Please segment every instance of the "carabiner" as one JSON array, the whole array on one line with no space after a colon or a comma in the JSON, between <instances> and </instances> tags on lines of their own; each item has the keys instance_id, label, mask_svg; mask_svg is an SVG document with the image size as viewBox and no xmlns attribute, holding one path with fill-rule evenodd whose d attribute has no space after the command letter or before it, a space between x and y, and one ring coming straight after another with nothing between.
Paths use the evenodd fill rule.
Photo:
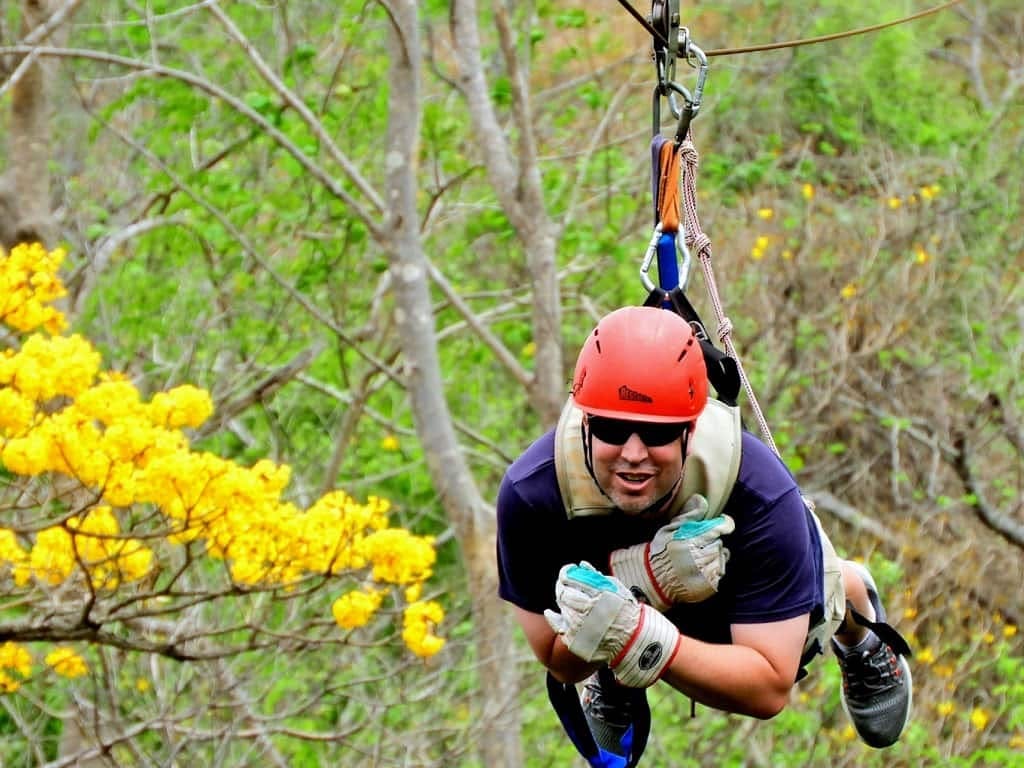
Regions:
<instances>
[{"instance_id":1,"label":"carabiner","mask_svg":"<svg viewBox=\"0 0 1024 768\"><path fill-rule=\"evenodd\" d=\"M665 96L669 104L673 117L678 120L688 111L692 110L692 98L690 92L682 85L674 81L670 81L661 86L657 86L654 91L653 116L653 135L657 135L660 131L660 97ZM677 101L677 95L682 97L685 107L680 107Z\"/></svg>"},{"instance_id":2,"label":"carabiner","mask_svg":"<svg viewBox=\"0 0 1024 768\"><path fill-rule=\"evenodd\" d=\"M687 63L698 70L696 85L693 92L691 102L693 106L693 116L695 117L701 105L703 92L708 74L708 60L702 49L692 42L687 28L682 27L679 34L680 56L686 59ZM693 64L695 58L697 63Z\"/></svg>"},{"instance_id":3,"label":"carabiner","mask_svg":"<svg viewBox=\"0 0 1024 768\"><path fill-rule=\"evenodd\" d=\"M658 252L659 245L663 236L662 225L660 221L655 227L641 264L640 273L642 285L649 293L657 287L648 274L652 263ZM684 292L688 285L692 261L690 252L685 242L684 232L680 231L674 234L676 254L681 257L678 269L679 274L678 285ZM675 286L661 285L661 289L667 292L672 290Z\"/></svg>"}]
</instances>

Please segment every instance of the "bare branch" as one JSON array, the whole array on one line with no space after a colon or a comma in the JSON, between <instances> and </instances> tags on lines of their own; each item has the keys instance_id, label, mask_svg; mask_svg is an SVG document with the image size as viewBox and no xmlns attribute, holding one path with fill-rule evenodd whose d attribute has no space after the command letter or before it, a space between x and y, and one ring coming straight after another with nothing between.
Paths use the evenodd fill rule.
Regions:
<instances>
[{"instance_id":1,"label":"bare branch","mask_svg":"<svg viewBox=\"0 0 1024 768\"><path fill-rule=\"evenodd\" d=\"M986 499L982 485L976 476L972 468L970 445L966 433L959 430L954 436L953 442L956 455L954 466L962 482L973 498L972 505L983 523L1018 547L1024 549L1024 524L999 510Z\"/></svg>"},{"instance_id":2,"label":"bare branch","mask_svg":"<svg viewBox=\"0 0 1024 768\"><path fill-rule=\"evenodd\" d=\"M470 307L465 303L445 277L428 258L426 262L428 274L466 323L487 347L491 349L499 361L519 383L529 388L532 378L508 349L479 319Z\"/></svg>"},{"instance_id":3,"label":"bare branch","mask_svg":"<svg viewBox=\"0 0 1024 768\"><path fill-rule=\"evenodd\" d=\"M225 89L206 79L189 72L122 56L93 50L55 47L14 45L0 48L0 54L26 54L34 52L39 56L90 60L122 67L136 72L143 76L179 80L223 102L258 126L291 156L334 196L346 204L370 231L378 234L379 220L368 211L323 168L300 149L284 134L262 115Z\"/></svg>"},{"instance_id":4,"label":"bare branch","mask_svg":"<svg viewBox=\"0 0 1024 768\"><path fill-rule=\"evenodd\" d=\"M375 208L374 213L379 214L385 210L385 204L358 170L334 142L321 122L298 96L288 88L266 63L252 44L216 3L208 5L209 10L225 28L231 37L240 46L262 77L287 104L298 113L309 128L358 189L364 194Z\"/></svg>"},{"instance_id":5,"label":"bare branch","mask_svg":"<svg viewBox=\"0 0 1024 768\"><path fill-rule=\"evenodd\" d=\"M324 342L316 342L299 353L286 363L268 372L255 384L247 387L247 391L226 402L218 404L215 418L208 421L196 432L196 437L201 439L222 429L225 423L255 404L269 400L277 390L296 377L318 356L325 346Z\"/></svg>"}]
</instances>

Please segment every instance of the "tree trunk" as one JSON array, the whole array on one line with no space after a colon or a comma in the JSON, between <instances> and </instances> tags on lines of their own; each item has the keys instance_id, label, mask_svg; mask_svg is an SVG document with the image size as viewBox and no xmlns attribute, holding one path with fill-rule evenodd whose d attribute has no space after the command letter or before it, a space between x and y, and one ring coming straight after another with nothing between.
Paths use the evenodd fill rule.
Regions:
<instances>
[{"instance_id":1,"label":"tree trunk","mask_svg":"<svg viewBox=\"0 0 1024 768\"><path fill-rule=\"evenodd\" d=\"M529 387L530 404L548 427L555 424L563 406L566 392L561 345L561 303L556 264L557 228L546 210L529 96L528 69L517 52L513 33L503 3L495 4L493 9L508 77L512 85L512 118L518 136L515 153L496 113L481 54L477 4L474 0L454 0L449 14L456 62L459 70L458 86L468 105L478 146L486 147L482 159L495 192L525 251L532 292L532 330L537 349L534 360L536 373Z\"/></svg>"},{"instance_id":2,"label":"tree trunk","mask_svg":"<svg viewBox=\"0 0 1024 768\"><path fill-rule=\"evenodd\" d=\"M389 91L389 125L386 160L388 201L391 217L386 228L386 247L393 279L397 324L401 340L405 372L417 432L426 453L429 472L455 531L466 565L476 633L475 641L479 667L477 708L481 723L479 749L482 764L492 768L520 768L523 762L519 740L519 722L509 614L497 596L494 555L495 516L479 493L457 441L452 416L445 400L429 288L427 261L421 244L416 203L417 175L417 145L420 127L420 42L416 0L400 0L393 4L390 84L400 84Z\"/></svg>"},{"instance_id":3,"label":"tree trunk","mask_svg":"<svg viewBox=\"0 0 1024 768\"><path fill-rule=\"evenodd\" d=\"M21 61L12 73L15 80L12 89L8 181L0 186L0 238L4 247L9 248L18 243L37 241L51 247L56 237L55 225L50 209L50 117L53 62L38 57L24 68ZM56 0L25 0L22 6L22 33L24 38L37 40L39 29L51 16L58 7Z\"/></svg>"}]
</instances>

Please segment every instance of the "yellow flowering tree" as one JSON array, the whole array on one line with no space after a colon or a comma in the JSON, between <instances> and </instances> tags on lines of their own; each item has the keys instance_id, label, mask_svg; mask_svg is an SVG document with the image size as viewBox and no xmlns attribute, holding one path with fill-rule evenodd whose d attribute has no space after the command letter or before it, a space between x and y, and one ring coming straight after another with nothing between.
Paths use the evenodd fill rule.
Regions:
<instances>
[{"instance_id":1,"label":"yellow flowering tree","mask_svg":"<svg viewBox=\"0 0 1024 768\"><path fill-rule=\"evenodd\" d=\"M150 652L176 659L211 659L249 651L345 642L385 607L401 611L400 636L413 655L429 658L445 644L435 631L444 616L439 604L420 597L436 559L432 540L389 525L387 500L371 496L363 503L340 491L331 491L303 510L286 499L290 468L264 460L247 467L192 447L186 431L203 425L214 409L206 391L184 384L146 399L127 375L102 369L101 356L87 338L66 334L67 321L54 304L65 292L58 274L64 253L23 244L0 256L0 321L5 329L0 357L0 463L5 474L0 522L0 643L0 689L11 692L32 678L33 658L24 643L44 641L63 644L44 651L40 666L69 679L86 673L87 661L71 642ZM321 613L333 616L333 624L288 625L296 614L279 606L289 603L309 604L310 597L331 590L340 592L332 607L324 600Z\"/></svg>"}]
</instances>

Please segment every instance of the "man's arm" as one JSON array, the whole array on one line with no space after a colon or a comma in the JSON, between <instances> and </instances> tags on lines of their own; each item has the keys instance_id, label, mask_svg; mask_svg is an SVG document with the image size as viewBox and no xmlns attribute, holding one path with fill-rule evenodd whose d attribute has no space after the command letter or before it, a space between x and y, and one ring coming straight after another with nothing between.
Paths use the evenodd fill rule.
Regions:
<instances>
[{"instance_id":1,"label":"man's arm","mask_svg":"<svg viewBox=\"0 0 1024 768\"><path fill-rule=\"evenodd\" d=\"M732 626L733 643L728 645L708 643L683 635L677 652L662 679L700 703L725 711L761 718L770 718L783 709L795 680L809 623L809 615L805 614L785 621ZM543 616L516 607L516 616L535 655L557 680L565 683L582 681L598 667L571 653Z\"/></svg>"},{"instance_id":2,"label":"man's arm","mask_svg":"<svg viewBox=\"0 0 1024 768\"><path fill-rule=\"evenodd\" d=\"M554 632L542 614L537 614L515 606L515 615L536 657L552 674L561 683L575 683L584 680L601 665L587 662L569 651L559 635Z\"/></svg>"},{"instance_id":3,"label":"man's arm","mask_svg":"<svg viewBox=\"0 0 1024 768\"><path fill-rule=\"evenodd\" d=\"M731 628L733 643L728 645L706 643L683 635L678 651L662 679L697 701L720 710L766 719L778 714L786 705L789 693L795 681L809 625L809 613L782 621L757 624L734 624Z\"/></svg>"}]
</instances>

